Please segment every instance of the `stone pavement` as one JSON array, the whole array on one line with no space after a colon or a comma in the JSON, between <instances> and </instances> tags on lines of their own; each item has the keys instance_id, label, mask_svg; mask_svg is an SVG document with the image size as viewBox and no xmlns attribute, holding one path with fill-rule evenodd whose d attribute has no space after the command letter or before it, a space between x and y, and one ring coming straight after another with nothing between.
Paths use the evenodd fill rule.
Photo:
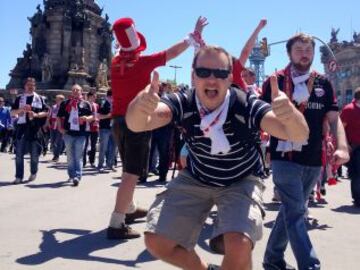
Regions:
<instances>
[{"instance_id":1,"label":"stone pavement","mask_svg":"<svg viewBox=\"0 0 360 270\"><path fill-rule=\"evenodd\" d=\"M15 166L12 155L0 153L0 270L29 269L52 269L56 270L81 269L87 270L134 269L132 268L162 270L174 268L153 258L145 249L142 238L123 242L106 240L105 231L113 208L117 185L120 181L120 167L117 173L97 174L91 168L85 168L83 180L76 189L66 182L67 178L65 158L61 157L61 162L56 164L49 161L50 156L42 157L38 177L34 182L13 186ZM359 249L360 245L360 210L353 207L351 202L349 181L343 178L338 185L327 187L328 194L326 198L329 203L310 208L311 214L319 220L310 226L311 238L322 263L322 270L355 270L360 269ZM267 210L264 222L264 237L256 246L253 253L254 269L260 269L266 242L279 205L271 203L272 191L271 179L267 179L267 189L264 195L265 206ZM208 218L196 249L208 262L220 264L222 257L211 253L208 247L208 239L211 232L211 219ZM151 182L145 186L138 186L136 192L136 200L145 207L149 206L157 193L164 187ZM294 265L294 259L289 248L286 255L288 261ZM133 226L140 231L144 230L145 222L139 222ZM25 178L29 173L29 163L25 162ZM157 179L153 176L150 180Z\"/></svg>"}]
</instances>

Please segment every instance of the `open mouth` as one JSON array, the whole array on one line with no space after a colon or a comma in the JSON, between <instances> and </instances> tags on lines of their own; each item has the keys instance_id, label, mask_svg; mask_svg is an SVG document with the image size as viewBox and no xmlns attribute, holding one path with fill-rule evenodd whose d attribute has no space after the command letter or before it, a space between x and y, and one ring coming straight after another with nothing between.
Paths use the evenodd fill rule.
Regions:
<instances>
[{"instance_id":1,"label":"open mouth","mask_svg":"<svg viewBox=\"0 0 360 270\"><path fill-rule=\"evenodd\" d=\"M205 95L209 98L213 98L217 96L218 94L218 90L216 89L205 89Z\"/></svg>"}]
</instances>

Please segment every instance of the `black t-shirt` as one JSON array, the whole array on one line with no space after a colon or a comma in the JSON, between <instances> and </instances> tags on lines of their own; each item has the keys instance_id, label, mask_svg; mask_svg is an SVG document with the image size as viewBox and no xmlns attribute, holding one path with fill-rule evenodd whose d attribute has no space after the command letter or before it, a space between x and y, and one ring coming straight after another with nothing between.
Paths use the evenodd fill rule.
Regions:
<instances>
[{"instance_id":1,"label":"black t-shirt","mask_svg":"<svg viewBox=\"0 0 360 270\"><path fill-rule=\"evenodd\" d=\"M66 100L61 103L60 106L57 116L57 117L64 118L64 129L66 130L66 134L73 136L85 136L89 130L87 132L87 127L89 127L85 121L83 124L79 125L79 130L71 130L71 126L69 122L70 115L70 111L66 111L68 110L66 108L70 101L71 100ZM78 110L78 115L79 117L84 116L90 116L92 115L92 111L90 103L86 101L82 100L80 101L79 101L77 106Z\"/></svg>"},{"instance_id":2,"label":"black t-shirt","mask_svg":"<svg viewBox=\"0 0 360 270\"><path fill-rule=\"evenodd\" d=\"M111 105L109 101L105 99L101 101L100 107L98 113L102 115L106 115L110 113L111 111ZM106 118L108 119L101 119L99 122L100 129L111 129L111 118Z\"/></svg>"},{"instance_id":3,"label":"black t-shirt","mask_svg":"<svg viewBox=\"0 0 360 270\"><path fill-rule=\"evenodd\" d=\"M40 139L41 135L41 128L46 122L47 117L39 118L34 118L31 120L29 119L28 114L26 114L24 123L21 123L20 119L23 116L19 115L19 119L17 124L16 133L16 138L19 139L25 136L26 139L30 141ZM48 108L45 103L44 99L40 96L38 96L38 99L34 101L34 94L30 96L26 96L26 104L31 106L31 111L38 113L48 111ZM20 109L20 101L23 95L19 95L12 106L12 110Z\"/></svg>"},{"instance_id":4,"label":"black t-shirt","mask_svg":"<svg viewBox=\"0 0 360 270\"><path fill-rule=\"evenodd\" d=\"M317 74L314 80L313 88L309 97L306 108L304 112L304 116L309 127L310 132L307 146L302 146L302 151L292 151L291 155L276 151L278 143L278 139L274 137L271 137L270 142L270 151L272 160L290 160L299 164L307 166L321 166L323 123L326 113L330 111L338 111L338 106L331 83L327 78L319 74ZM271 102L271 87L270 87L269 79L263 84L263 94L262 99L269 103ZM284 79L284 75L281 70L278 74L279 89L283 89Z\"/></svg>"}]
</instances>

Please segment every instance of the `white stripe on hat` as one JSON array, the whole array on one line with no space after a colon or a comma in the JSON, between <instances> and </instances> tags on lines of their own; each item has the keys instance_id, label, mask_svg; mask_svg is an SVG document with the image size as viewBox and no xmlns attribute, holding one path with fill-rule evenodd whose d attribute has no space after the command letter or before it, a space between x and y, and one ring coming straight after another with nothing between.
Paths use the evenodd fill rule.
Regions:
<instances>
[{"instance_id":1,"label":"white stripe on hat","mask_svg":"<svg viewBox=\"0 0 360 270\"><path fill-rule=\"evenodd\" d=\"M131 46L126 48L122 47L121 50L126 51L132 51L136 49L140 46L140 39L137 34L137 33L133 24L130 27L125 30L127 36L131 45Z\"/></svg>"}]
</instances>

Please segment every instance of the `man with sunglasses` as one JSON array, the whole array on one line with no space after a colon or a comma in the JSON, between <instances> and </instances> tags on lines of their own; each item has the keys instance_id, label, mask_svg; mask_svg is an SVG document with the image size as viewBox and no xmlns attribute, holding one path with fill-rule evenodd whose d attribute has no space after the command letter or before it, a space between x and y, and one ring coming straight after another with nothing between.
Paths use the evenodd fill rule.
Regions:
<instances>
[{"instance_id":1,"label":"man with sunglasses","mask_svg":"<svg viewBox=\"0 0 360 270\"><path fill-rule=\"evenodd\" d=\"M256 242L262 235L262 194L264 187L258 175L261 170L260 157L251 137L254 129L263 129L275 136L296 141L307 140L308 128L303 117L284 94L278 91L276 80L273 81L273 107L258 99L252 91L246 92L237 88L232 88L232 58L222 47L204 46L194 56L192 78L194 88L186 91L170 94L160 99L158 95L158 76L155 72L151 85L147 86L129 105L126 116L126 121L130 130L137 132L156 129L173 121L180 126L189 152L187 159L187 168L180 172L178 176L169 183L166 190L158 195L148 214L148 222L145 234L145 241L147 248L152 255L166 262L183 269L217 269L200 258L194 249L205 220L213 206L217 205L218 215L214 230L213 237L223 235L225 246L225 254L222 264L222 269L251 269L251 252Z\"/></svg>"}]
</instances>

